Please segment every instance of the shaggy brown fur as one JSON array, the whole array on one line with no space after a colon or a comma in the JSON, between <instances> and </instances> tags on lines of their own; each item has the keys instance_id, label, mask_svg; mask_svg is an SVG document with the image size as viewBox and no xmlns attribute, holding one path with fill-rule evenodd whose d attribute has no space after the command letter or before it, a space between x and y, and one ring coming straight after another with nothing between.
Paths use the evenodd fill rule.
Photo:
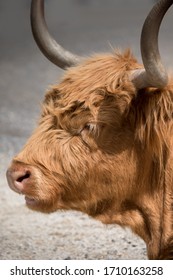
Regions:
<instances>
[{"instance_id":1,"label":"shaggy brown fur","mask_svg":"<svg viewBox=\"0 0 173 280\"><path fill-rule=\"evenodd\" d=\"M52 87L47 93L43 103L42 114L38 127L30 138L22 151L14 159L8 172L11 177L9 184L15 191L23 193L26 197L27 205L32 209L45 212L50 212L59 209L75 209L86 213L105 223L116 223L122 226L128 226L146 242L149 259L168 258L173 260L173 208L173 166L172 143L173 115L173 86L172 81L161 91L151 88L137 91L129 78L130 71L141 67L133 57L129 50L123 54L119 53L93 56L79 65L68 70L60 84Z\"/></svg>"}]
</instances>

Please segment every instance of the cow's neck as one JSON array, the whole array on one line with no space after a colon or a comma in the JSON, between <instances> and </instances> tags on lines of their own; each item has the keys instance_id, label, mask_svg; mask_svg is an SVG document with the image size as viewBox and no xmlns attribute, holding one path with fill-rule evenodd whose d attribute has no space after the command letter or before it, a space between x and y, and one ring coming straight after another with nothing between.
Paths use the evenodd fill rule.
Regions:
<instances>
[{"instance_id":1,"label":"cow's neck","mask_svg":"<svg viewBox=\"0 0 173 280\"><path fill-rule=\"evenodd\" d=\"M169 150L165 156L166 160L165 161L165 168L163 185L161 191L162 202L160 218L161 220L160 226L161 226L160 247L159 258L164 259L173 259L173 155L172 151Z\"/></svg>"},{"instance_id":2,"label":"cow's neck","mask_svg":"<svg viewBox=\"0 0 173 280\"><path fill-rule=\"evenodd\" d=\"M141 216L143 216L143 227L142 234L138 226L136 233L142 237L146 242L148 251L148 255L150 259L156 259L163 258L168 259L173 258L173 192L173 155L168 147L164 147L161 162L160 159L150 157L147 153L143 155L143 167L143 181L141 180L142 174L140 174L139 182L142 183L141 187L143 191L139 194L137 203L137 207L139 207Z\"/></svg>"},{"instance_id":3,"label":"cow's neck","mask_svg":"<svg viewBox=\"0 0 173 280\"><path fill-rule=\"evenodd\" d=\"M160 159L149 157L148 153L142 155L141 164L140 163L142 172L139 172L139 184L141 184L141 192L136 200L136 210L139 214L136 220L138 224L131 228L137 233L137 234L143 238L147 245L149 259L156 259L163 258L168 259L173 258L173 153L170 152L170 148L164 146L161 162Z\"/></svg>"},{"instance_id":4,"label":"cow's neck","mask_svg":"<svg viewBox=\"0 0 173 280\"><path fill-rule=\"evenodd\" d=\"M172 207L173 203L173 155L171 156L169 151L165 148L162 165L161 166L159 160L150 158L147 153L142 154L137 165L139 168L138 173L138 177L136 180L136 184L133 188L133 193L129 193L127 197L120 203L113 199L103 203L105 207L99 207L99 209L104 209L103 214L99 211L91 214L91 215L107 224L114 223L124 226L128 226L146 242L148 251L149 259L170 258L170 254L173 254L173 211ZM171 246L171 241L172 243L172 249Z\"/></svg>"}]
</instances>

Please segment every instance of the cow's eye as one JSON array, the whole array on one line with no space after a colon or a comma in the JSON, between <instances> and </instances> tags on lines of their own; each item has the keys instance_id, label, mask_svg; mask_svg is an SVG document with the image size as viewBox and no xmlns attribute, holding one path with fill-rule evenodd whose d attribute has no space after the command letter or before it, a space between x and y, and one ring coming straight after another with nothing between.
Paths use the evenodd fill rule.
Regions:
<instances>
[{"instance_id":1,"label":"cow's eye","mask_svg":"<svg viewBox=\"0 0 173 280\"><path fill-rule=\"evenodd\" d=\"M93 123L89 123L85 124L85 125L81 131L81 135L83 133L87 134L85 133L93 135L96 134L97 129L97 125Z\"/></svg>"},{"instance_id":2,"label":"cow's eye","mask_svg":"<svg viewBox=\"0 0 173 280\"><path fill-rule=\"evenodd\" d=\"M93 151L98 148L97 143L97 139L99 135L99 131L96 123L89 123L85 124L81 130L80 135L82 139L83 143L84 143L90 148L89 150L91 153L92 149Z\"/></svg>"},{"instance_id":3,"label":"cow's eye","mask_svg":"<svg viewBox=\"0 0 173 280\"><path fill-rule=\"evenodd\" d=\"M84 128L83 129L83 130L90 131L91 129L91 124L85 124Z\"/></svg>"}]
</instances>

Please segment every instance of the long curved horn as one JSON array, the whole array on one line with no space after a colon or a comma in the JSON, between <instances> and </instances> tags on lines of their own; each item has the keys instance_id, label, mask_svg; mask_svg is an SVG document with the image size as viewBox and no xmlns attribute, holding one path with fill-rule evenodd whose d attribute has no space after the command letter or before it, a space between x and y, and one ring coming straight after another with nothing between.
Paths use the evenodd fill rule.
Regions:
<instances>
[{"instance_id":1,"label":"long curved horn","mask_svg":"<svg viewBox=\"0 0 173 280\"><path fill-rule=\"evenodd\" d=\"M33 35L38 46L45 56L52 62L56 65L63 69L67 69L66 68L77 64L81 59L82 58L78 56L73 54L66 50L53 39L49 33L48 30L44 17L44 0L32 0L31 7L31 24Z\"/></svg>"},{"instance_id":2,"label":"long curved horn","mask_svg":"<svg viewBox=\"0 0 173 280\"><path fill-rule=\"evenodd\" d=\"M158 36L161 23L163 18L169 7L173 4L173 0L160 0L152 9L146 19L143 26L141 36L141 53L144 66L145 70L137 70L133 72L131 79L133 81L137 88L143 88L151 86L152 87L163 88L168 83L168 78L166 70L161 61L158 45Z\"/></svg>"}]
</instances>

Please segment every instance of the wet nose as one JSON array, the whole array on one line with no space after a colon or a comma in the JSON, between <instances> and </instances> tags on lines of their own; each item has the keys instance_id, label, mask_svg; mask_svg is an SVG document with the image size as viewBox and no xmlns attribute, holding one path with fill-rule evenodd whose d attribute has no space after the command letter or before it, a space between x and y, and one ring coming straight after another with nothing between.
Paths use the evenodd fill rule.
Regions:
<instances>
[{"instance_id":1,"label":"wet nose","mask_svg":"<svg viewBox=\"0 0 173 280\"><path fill-rule=\"evenodd\" d=\"M22 192L27 186L30 180L31 175L31 171L29 169L20 167L21 168L15 169L11 167L11 168L8 169L6 173L7 180L10 188L19 193L23 193Z\"/></svg>"}]
</instances>

